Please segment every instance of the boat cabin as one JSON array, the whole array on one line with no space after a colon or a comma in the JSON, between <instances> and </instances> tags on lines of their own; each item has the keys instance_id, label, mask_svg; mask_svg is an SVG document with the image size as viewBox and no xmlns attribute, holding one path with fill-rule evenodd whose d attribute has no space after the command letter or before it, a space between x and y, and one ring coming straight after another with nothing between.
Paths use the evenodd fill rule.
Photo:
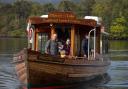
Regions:
<instances>
[{"instance_id":1,"label":"boat cabin","mask_svg":"<svg viewBox=\"0 0 128 89\"><path fill-rule=\"evenodd\" d=\"M82 19L78 19L72 12L52 12L47 15L45 15L34 17L30 17L28 20L28 25L27 29L28 33L28 48L31 48L31 50L37 51L42 53L43 55L45 52L45 48L46 42L50 39L52 35L56 33L57 35L58 41L63 42L64 42L68 39L70 39L71 43L70 46L71 52L70 50L70 55L74 57L83 57L81 47L82 40L86 33L89 37L88 42L88 59L91 54L90 51L93 50L94 56L95 59L96 54L102 54L106 52L104 48L103 48L105 45L103 41L106 41L107 37L108 34L104 32L104 30L101 22L98 17L95 17L87 16Z\"/></svg>"}]
</instances>

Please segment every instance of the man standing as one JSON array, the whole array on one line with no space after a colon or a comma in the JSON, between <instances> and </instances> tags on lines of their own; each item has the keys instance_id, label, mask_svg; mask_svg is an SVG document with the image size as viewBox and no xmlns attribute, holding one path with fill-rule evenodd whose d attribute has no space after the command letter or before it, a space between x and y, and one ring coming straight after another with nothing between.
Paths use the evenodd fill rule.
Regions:
<instances>
[{"instance_id":1,"label":"man standing","mask_svg":"<svg viewBox=\"0 0 128 89\"><path fill-rule=\"evenodd\" d=\"M85 35L84 39L82 41L82 51L84 55L84 57L88 57L88 35Z\"/></svg>"},{"instance_id":2,"label":"man standing","mask_svg":"<svg viewBox=\"0 0 128 89\"><path fill-rule=\"evenodd\" d=\"M45 53L48 54L54 55L58 55L58 45L57 38L57 34L53 34L51 37L51 39L47 41L45 48Z\"/></svg>"}]
</instances>

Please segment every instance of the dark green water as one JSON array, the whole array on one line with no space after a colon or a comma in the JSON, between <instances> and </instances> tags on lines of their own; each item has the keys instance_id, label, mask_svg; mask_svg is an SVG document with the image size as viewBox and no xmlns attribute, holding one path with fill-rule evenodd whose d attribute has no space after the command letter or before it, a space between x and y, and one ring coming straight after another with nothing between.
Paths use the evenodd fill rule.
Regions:
<instances>
[{"instance_id":1,"label":"dark green water","mask_svg":"<svg viewBox=\"0 0 128 89\"><path fill-rule=\"evenodd\" d=\"M19 89L20 83L17 78L16 73L14 67L14 65L12 63L13 54L16 53L25 47L27 47L27 40L24 38L0 38L0 89Z\"/></svg>"},{"instance_id":2,"label":"dark green water","mask_svg":"<svg viewBox=\"0 0 128 89\"><path fill-rule=\"evenodd\" d=\"M26 39L24 38L0 38L0 54L5 54L3 53L7 54L11 54L16 53L22 49L26 47L27 47L27 37Z\"/></svg>"},{"instance_id":3,"label":"dark green water","mask_svg":"<svg viewBox=\"0 0 128 89\"><path fill-rule=\"evenodd\" d=\"M122 40L123 41L115 40L116 41L113 40L111 41L110 42L110 50L127 50L128 52L128 41Z\"/></svg>"},{"instance_id":4,"label":"dark green water","mask_svg":"<svg viewBox=\"0 0 128 89\"><path fill-rule=\"evenodd\" d=\"M121 41L115 40L117 41L110 41L110 44L109 55L112 60L121 60L128 61L128 41Z\"/></svg>"},{"instance_id":5,"label":"dark green water","mask_svg":"<svg viewBox=\"0 0 128 89\"><path fill-rule=\"evenodd\" d=\"M111 78L111 79L107 84L103 84L97 85L89 86L88 87L89 83L93 83L95 82L89 82L85 84L86 83L79 84L69 85L65 88L72 89L128 89L128 56L128 41L110 41L110 44L109 55L111 59L112 60L111 65L108 71L108 73ZM17 78L15 71L14 66L12 63L12 54L16 53L17 52L26 47L27 47L27 39L23 38L0 38L0 89L19 89L20 84L21 85Z\"/></svg>"}]
</instances>

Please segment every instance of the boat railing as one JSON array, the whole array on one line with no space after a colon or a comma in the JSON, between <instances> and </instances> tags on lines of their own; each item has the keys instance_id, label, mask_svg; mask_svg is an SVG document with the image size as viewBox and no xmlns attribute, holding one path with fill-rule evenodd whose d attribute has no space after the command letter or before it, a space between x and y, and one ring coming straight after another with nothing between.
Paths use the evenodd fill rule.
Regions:
<instances>
[{"instance_id":1,"label":"boat railing","mask_svg":"<svg viewBox=\"0 0 128 89\"><path fill-rule=\"evenodd\" d=\"M91 30L90 30L88 34L88 38L89 36L88 41L88 60L90 60L90 36L91 32L94 32L94 45L93 43L94 49L94 56L93 56L95 60L96 52L96 29L95 28Z\"/></svg>"}]
</instances>

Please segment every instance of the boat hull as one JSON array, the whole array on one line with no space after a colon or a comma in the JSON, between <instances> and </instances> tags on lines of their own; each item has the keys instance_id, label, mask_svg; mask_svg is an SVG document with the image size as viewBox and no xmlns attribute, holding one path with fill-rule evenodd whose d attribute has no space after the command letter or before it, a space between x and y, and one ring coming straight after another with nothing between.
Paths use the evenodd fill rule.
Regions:
<instances>
[{"instance_id":1,"label":"boat hull","mask_svg":"<svg viewBox=\"0 0 128 89\"><path fill-rule=\"evenodd\" d=\"M107 66L100 66L81 65L83 66L79 65L70 65L49 63L43 63L33 62L29 62L28 66L29 72L29 80L30 80L32 84L47 83L45 84L50 83L54 83L63 82L67 83L68 81L68 83L77 82L86 81L92 79L97 76L106 73L106 72L108 68Z\"/></svg>"},{"instance_id":2,"label":"boat hull","mask_svg":"<svg viewBox=\"0 0 128 89\"><path fill-rule=\"evenodd\" d=\"M41 59L42 60L38 60L39 56L40 55L34 54L36 53L32 54L28 52L23 52L23 54L24 56L25 54L24 53L28 53L26 59L23 59L26 57L22 57L22 59L23 60L19 62L19 61L15 63L16 65L16 67L17 75L19 79L22 83L23 84L29 88L38 88L48 86L55 86L59 84L63 84L76 83L81 82L88 81L95 78L96 77L100 75L102 75L106 73L110 64L110 62L108 61L91 60L75 59L74 60L70 59L66 59L63 61L50 61L52 60L45 61ZM43 58L45 58L44 56Z\"/></svg>"}]
</instances>

